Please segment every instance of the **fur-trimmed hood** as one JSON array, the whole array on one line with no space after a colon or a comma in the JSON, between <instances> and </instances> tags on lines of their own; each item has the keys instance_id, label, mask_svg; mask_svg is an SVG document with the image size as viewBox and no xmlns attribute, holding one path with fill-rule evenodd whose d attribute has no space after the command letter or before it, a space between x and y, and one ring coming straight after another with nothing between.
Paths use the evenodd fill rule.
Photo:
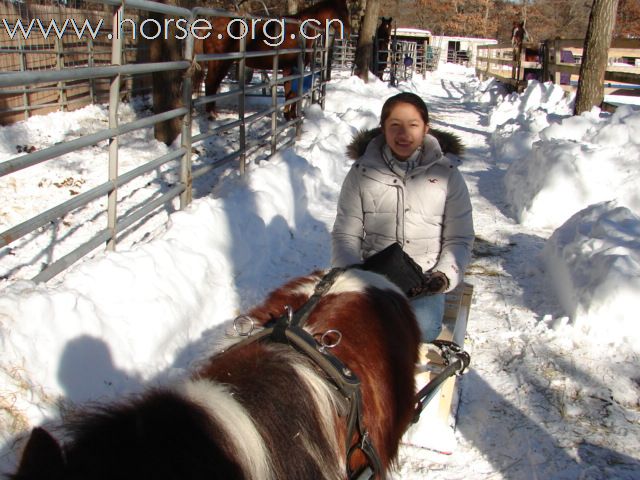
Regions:
<instances>
[{"instance_id":1,"label":"fur-trimmed hood","mask_svg":"<svg viewBox=\"0 0 640 480\"><path fill-rule=\"evenodd\" d=\"M347 147L347 156L355 161L362 156L371 140L382 133L381 126L373 129L364 129L355 134L351 142ZM458 136L452 133L434 128L429 128L429 134L436 138L442 150L445 155L449 153L454 155L461 156L464 152L464 145Z\"/></svg>"}]
</instances>

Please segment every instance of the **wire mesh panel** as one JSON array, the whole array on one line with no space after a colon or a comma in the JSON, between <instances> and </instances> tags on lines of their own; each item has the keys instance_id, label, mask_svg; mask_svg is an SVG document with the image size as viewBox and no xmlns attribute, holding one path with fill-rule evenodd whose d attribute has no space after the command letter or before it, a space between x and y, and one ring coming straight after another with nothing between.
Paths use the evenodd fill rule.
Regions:
<instances>
[{"instance_id":1,"label":"wire mesh panel","mask_svg":"<svg viewBox=\"0 0 640 480\"><path fill-rule=\"evenodd\" d=\"M0 70L4 72L19 71L23 72L107 65L111 63L111 34L113 27L110 11L102 4L85 4L82 8L56 2L36 3L15 3L4 0L0 4ZM72 110L93 102L107 101L108 95L108 81L97 79L86 80L82 79L69 82L46 83L35 86L29 85L0 89L0 124L9 124L28 117L33 113L45 113L59 109ZM123 26L127 40L123 48L125 62L135 62L142 54L137 41L127 30L133 28L126 22ZM130 81L124 85L124 94L130 94L133 86ZM139 14L131 11L128 16L135 22L139 22ZM149 88L148 83L135 85L141 91Z\"/></svg>"}]
</instances>

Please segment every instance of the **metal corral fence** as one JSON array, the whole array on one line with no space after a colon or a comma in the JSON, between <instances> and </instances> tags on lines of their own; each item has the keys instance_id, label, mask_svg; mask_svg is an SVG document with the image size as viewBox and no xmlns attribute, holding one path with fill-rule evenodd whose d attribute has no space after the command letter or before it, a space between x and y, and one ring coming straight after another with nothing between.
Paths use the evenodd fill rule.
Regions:
<instances>
[{"instance_id":1,"label":"metal corral fence","mask_svg":"<svg viewBox=\"0 0 640 480\"><path fill-rule=\"evenodd\" d=\"M395 85L399 80L408 80L416 73L424 77L428 71L436 70L439 59L440 48L414 40L409 40L405 37L398 35L392 35L386 49L378 49L374 47L371 70L376 72L384 65L383 79ZM336 39L333 52L333 68L348 70L353 69L358 38L358 34L353 34L346 39Z\"/></svg>"},{"instance_id":2,"label":"metal corral fence","mask_svg":"<svg viewBox=\"0 0 640 480\"><path fill-rule=\"evenodd\" d=\"M392 85L397 85L398 81L407 80L411 79L414 74L418 74L425 78L427 72L435 70L437 67L439 56L439 48L417 42L404 40L398 40L394 37L392 37L389 53L389 80Z\"/></svg>"},{"instance_id":3,"label":"metal corral fence","mask_svg":"<svg viewBox=\"0 0 640 480\"><path fill-rule=\"evenodd\" d=\"M330 39L324 34L314 42L310 71L304 72L303 56L310 51L301 43L299 48L274 50L267 52L245 52L242 39L239 52L194 55L194 37L190 29L184 41L183 60L146 63L129 57L130 47L126 39L132 37L121 30L124 18L146 18L151 12L184 19L191 24L195 19L210 17L240 17L248 21L255 16L204 8L187 9L144 0L92 0L92 4L108 6L110 22L105 22L95 40L80 45L81 59L69 54L71 46L55 40L46 63L39 64L29 58L36 55L31 48L4 52L22 59L12 70L0 74L0 89L10 96L20 91L28 111L34 108L35 97L30 97L32 91L51 92L58 107L70 106L72 100L85 94L76 93L76 89L88 90L88 95L92 100L100 99L98 83L103 82L105 92L108 85L108 121L105 129L98 123L94 132L35 150L0 163L0 180L61 159L68 154L86 151L86 162L94 160L98 150L105 158L107 175L104 182L81 192L72 192L71 198L0 232L0 259L20 248L19 241L30 242L37 236L61 237L61 232L48 233L47 229L64 229L64 216L87 209L90 204L103 213L92 213L93 217L105 216L104 227L90 238L72 242L68 250L48 257L32 280L38 282L47 281L81 258L102 245L113 250L121 236L161 208L166 208L179 198L179 208L184 208L192 201L194 181L225 166L236 166L242 173L250 155L267 147L270 154L293 143L301 125L301 118L285 121L279 115L285 105L296 102L300 113L303 100L317 102L324 106L325 87L328 70L328 47ZM123 122L118 114L127 80L131 84L150 75L172 71L182 73L182 105L165 112L151 113L147 110L129 122ZM152 129L156 123L182 117L182 130L179 144L169 148L167 153L138 165L122 174L120 141L126 134ZM192 73L196 66L209 60L238 60L240 79L223 92L203 97L193 96ZM245 58L260 55L273 56L272 76L256 84L246 84L243 77ZM134 194L127 184L152 173L173 175L173 180L158 181L158 192L138 204L130 205ZM206 103L223 100L236 99L237 117L210 123L202 111ZM214 159L197 155L199 150L207 151L207 143L230 133L238 140L233 148L226 148ZM298 54L298 73L284 78L278 68L278 54ZM264 90L268 92L264 107L258 111L246 111L246 94ZM297 97L283 102L280 93L285 80L297 80ZM60 8L57 13L63 22L72 15L82 21L87 17L75 10L70 11ZM260 135L247 136L247 128L262 122ZM311 78L311 88L304 92L304 78ZM129 204L123 206L124 197L128 197ZM196 122L200 130L192 133Z\"/></svg>"}]
</instances>

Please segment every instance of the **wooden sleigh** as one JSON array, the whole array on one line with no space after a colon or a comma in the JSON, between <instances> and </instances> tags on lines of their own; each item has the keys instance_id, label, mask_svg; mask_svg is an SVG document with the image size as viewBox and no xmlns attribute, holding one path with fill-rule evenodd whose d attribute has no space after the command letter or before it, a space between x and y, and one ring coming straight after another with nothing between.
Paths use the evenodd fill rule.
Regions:
<instances>
[{"instance_id":1,"label":"wooden sleigh","mask_svg":"<svg viewBox=\"0 0 640 480\"><path fill-rule=\"evenodd\" d=\"M458 402L457 374L449 377L438 387L433 396L425 405L418 422L411 426L404 435L402 443L411 446L424 448L445 454L452 454L455 447L455 440L454 435ZM464 282L455 289L446 295L443 328L436 342L452 342L463 349L473 293L473 285ZM420 361L416 374L416 383L419 390L432 382L445 367L446 362L436 349L428 344L423 344L421 348Z\"/></svg>"}]
</instances>

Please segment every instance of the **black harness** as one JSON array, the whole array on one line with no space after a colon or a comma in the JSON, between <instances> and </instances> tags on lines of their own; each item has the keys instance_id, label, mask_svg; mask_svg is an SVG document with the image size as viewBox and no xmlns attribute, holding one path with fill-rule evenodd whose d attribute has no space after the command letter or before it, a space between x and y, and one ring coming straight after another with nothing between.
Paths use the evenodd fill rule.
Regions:
<instances>
[{"instance_id":1,"label":"black harness","mask_svg":"<svg viewBox=\"0 0 640 480\"><path fill-rule=\"evenodd\" d=\"M303 328L313 310L321 298L331 287L337 277L344 272L347 268L332 268L317 284L313 294L303 306L294 313L288 306L286 314L272 321L263 329L252 335L252 331L240 334L250 337L232 348L252 342L266 340L289 345L310 358L325 374L331 380L348 403L349 412L347 418L346 457L348 480L369 480L376 477L381 480L385 480L386 476L379 455L368 434L362 418L362 398L359 378L339 359L328 350L339 343L340 333L334 330L324 333L321 344ZM434 394L438 386L448 377L462 372L468 364L468 354L451 342L444 342L451 345L450 349L445 347L446 352L456 350L466 355L466 363L455 354L451 357L443 355L447 368L418 393L416 411L414 422L418 420L421 412ZM351 470L349 461L353 454L360 450L367 460L367 465L356 471ZM338 334L338 340L331 344L327 334ZM354 437L358 440L351 445Z\"/></svg>"}]
</instances>

